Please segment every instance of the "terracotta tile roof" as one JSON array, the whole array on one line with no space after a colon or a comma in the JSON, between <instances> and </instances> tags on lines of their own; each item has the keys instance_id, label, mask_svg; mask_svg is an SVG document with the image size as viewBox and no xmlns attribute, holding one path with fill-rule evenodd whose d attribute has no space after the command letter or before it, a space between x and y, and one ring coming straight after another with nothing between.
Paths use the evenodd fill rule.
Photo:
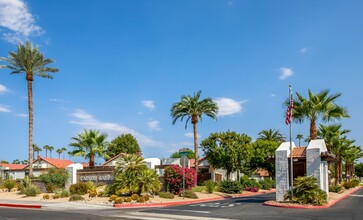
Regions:
<instances>
[{"instance_id":1,"label":"terracotta tile roof","mask_svg":"<svg viewBox=\"0 0 363 220\"><path fill-rule=\"evenodd\" d=\"M28 165L26 164L8 164L0 163L0 166L8 168L10 170L22 170Z\"/></svg>"},{"instance_id":2,"label":"terracotta tile roof","mask_svg":"<svg viewBox=\"0 0 363 220\"><path fill-rule=\"evenodd\" d=\"M264 169L258 168L257 170L256 168L255 175L258 175L262 177L266 177L270 176L268 171Z\"/></svg>"},{"instance_id":3,"label":"terracotta tile roof","mask_svg":"<svg viewBox=\"0 0 363 220\"><path fill-rule=\"evenodd\" d=\"M82 163L83 167L89 167L89 163L87 162L82 162L81 165Z\"/></svg>"},{"instance_id":4,"label":"terracotta tile roof","mask_svg":"<svg viewBox=\"0 0 363 220\"><path fill-rule=\"evenodd\" d=\"M292 152L293 158L302 158L306 157L306 148L308 147L295 147Z\"/></svg>"},{"instance_id":5,"label":"terracotta tile roof","mask_svg":"<svg viewBox=\"0 0 363 220\"><path fill-rule=\"evenodd\" d=\"M57 168L64 168L71 164L75 163L69 160L58 159L52 158L48 158L39 156L36 160L34 160L33 164L34 164L39 161L42 160L43 160L53 166ZM25 166L28 167L28 166L29 165Z\"/></svg>"}]
</instances>

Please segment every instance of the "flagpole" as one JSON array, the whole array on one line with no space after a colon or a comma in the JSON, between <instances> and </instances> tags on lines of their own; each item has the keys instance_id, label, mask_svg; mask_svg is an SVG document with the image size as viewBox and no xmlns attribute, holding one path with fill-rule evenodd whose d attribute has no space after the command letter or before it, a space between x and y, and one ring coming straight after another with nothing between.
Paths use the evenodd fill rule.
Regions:
<instances>
[{"instance_id":1,"label":"flagpole","mask_svg":"<svg viewBox=\"0 0 363 220\"><path fill-rule=\"evenodd\" d=\"M292 140L292 113L293 109L290 107L290 114L291 119L290 124L290 182L291 198L291 202L293 199L293 157ZM292 103L292 88L290 84L289 86L289 104L291 107Z\"/></svg>"}]
</instances>

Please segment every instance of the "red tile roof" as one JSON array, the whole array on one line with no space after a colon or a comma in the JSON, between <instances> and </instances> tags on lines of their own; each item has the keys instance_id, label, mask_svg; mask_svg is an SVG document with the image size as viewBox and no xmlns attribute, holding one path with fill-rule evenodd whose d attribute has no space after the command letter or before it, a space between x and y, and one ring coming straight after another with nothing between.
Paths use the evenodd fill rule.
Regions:
<instances>
[{"instance_id":1,"label":"red tile roof","mask_svg":"<svg viewBox=\"0 0 363 220\"><path fill-rule=\"evenodd\" d=\"M5 167L6 167L10 170L20 170L24 169L27 165L28 164L8 164L0 163L0 166Z\"/></svg>"},{"instance_id":2,"label":"red tile roof","mask_svg":"<svg viewBox=\"0 0 363 220\"><path fill-rule=\"evenodd\" d=\"M64 168L71 164L75 163L69 160L58 159L52 158L48 158L39 156L33 163L37 162L41 160L43 160L49 164L57 168ZM29 165L25 166L28 167L28 166Z\"/></svg>"},{"instance_id":3,"label":"red tile roof","mask_svg":"<svg viewBox=\"0 0 363 220\"><path fill-rule=\"evenodd\" d=\"M308 147L295 147L292 152L293 158L302 158L306 157L306 148Z\"/></svg>"}]
</instances>

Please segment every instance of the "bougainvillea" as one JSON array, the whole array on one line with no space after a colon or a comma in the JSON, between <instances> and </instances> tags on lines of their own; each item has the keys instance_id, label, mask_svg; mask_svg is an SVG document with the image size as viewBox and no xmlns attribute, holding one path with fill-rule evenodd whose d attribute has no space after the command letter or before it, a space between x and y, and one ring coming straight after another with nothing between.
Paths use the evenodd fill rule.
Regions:
<instances>
[{"instance_id":1,"label":"bougainvillea","mask_svg":"<svg viewBox=\"0 0 363 220\"><path fill-rule=\"evenodd\" d=\"M165 167L164 172L164 176L165 180L166 190L174 194L178 195L182 193L183 187L183 170L180 166L176 165L173 165ZM196 173L194 169L184 168L185 176L185 189L188 190L192 189L196 184Z\"/></svg>"}]
</instances>

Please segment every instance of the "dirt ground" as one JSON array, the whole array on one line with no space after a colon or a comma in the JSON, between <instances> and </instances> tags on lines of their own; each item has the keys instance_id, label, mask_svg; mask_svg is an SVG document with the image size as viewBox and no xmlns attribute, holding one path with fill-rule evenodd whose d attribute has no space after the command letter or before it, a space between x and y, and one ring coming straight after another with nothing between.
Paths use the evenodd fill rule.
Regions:
<instances>
[{"instance_id":1,"label":"dirt ground","mask_svg":"<svg viewBox=\"0 0 363 220\"><path fill-rule=\"evenodd\" d=\"M27 197L23 195L19 194L19 192L4 192L4 190L3 190L1 191L0 192L0 202L1 204L1 200L8 200L31 201L62 202L66 202L70 199L68 198L64 198L44 200L43 197L44 194L49 194L51 198L54 193L46 193L40 194L35 197ZM194 199L184 198L177 196L176 195L174 199L167 199L161 198L158 196L154 196L146 203L162 203L171 202L184 201L192 200ZM91 204L112 204L112 203L108 201L110 197L100 197L90 198L87 193L86 195L82 196L86 199L85 202ZM201 199L219 198L225 196L234 196L223 193L219 192L215 192L210 194L205 192L196 192L197 196ZM261 190L258 192L268 192L268 190ZM249 192L244 192L241 194L252 194Z\"/></svg>"}]
</instances>

